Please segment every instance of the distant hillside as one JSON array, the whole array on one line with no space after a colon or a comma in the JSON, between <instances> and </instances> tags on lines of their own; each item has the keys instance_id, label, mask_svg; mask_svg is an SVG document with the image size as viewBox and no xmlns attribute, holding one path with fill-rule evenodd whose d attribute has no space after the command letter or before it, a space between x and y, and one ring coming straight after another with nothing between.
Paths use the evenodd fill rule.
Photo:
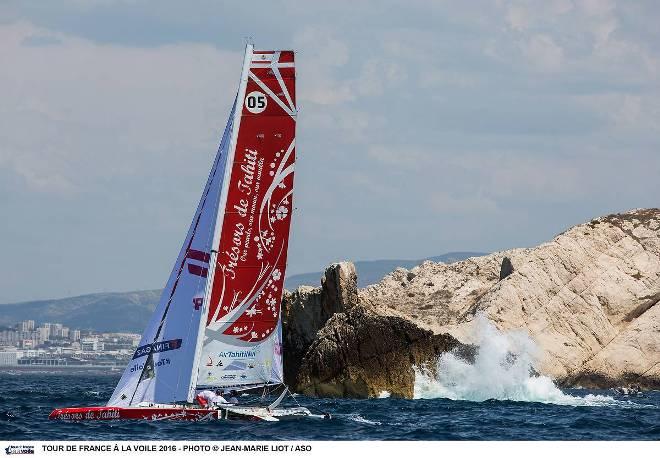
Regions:
<instances>
[{"instance_id":1,"label":"distant hillside","mask_svg":"<svg viewBox=\"0 0 660 458\"><path fill-rule=\"evenodd\" d=\"M34 319L37 323L52 322L62 323L68 327L80 329L91 329L102 332L142 332L160 296L161 290L149 290L123 293L100 293L60 299L35 301L9 304L0 304L0 326L11 326L26 319ZM388 273L399 267L411 268L424 260L379 260L377 261L359 261L355 263L358 273L360 287L376 283ZM286 289L293 289L302 284L316 286L320 284L321 271L296 275L287 278L285 285ZM441 261L447 263L462 260L469 257L482 255L482 253L458 252L429 258L427 259L437 262Z\"/></svg>"},{"instance_id":2,"label":"distant hillside","mask_svg":"<svg viewBox=\"0 0 660 458\"><path fill-rule=\"evenodd\" d=\"M436 262L450 263L460 261L472 257L485 255L487 253L473 252L450 252L438 256L426 258L418 260L402 260L392 259L369 261L358 261L354 263L358 274L358 286L362 288L369 285L377 283L387 274L399 267L408 269L418 265L425 260ZM319 286L322 272L317 272L300 274L286 277L285 288L291 291L301 285Z\"/></svg>"},{"instance_id":3,"label":"distant hillside","mask_svg":"<svg viewBox=\"0 0 660 458\"><path fill-rule=\"evenodd\" d=\"M85 329L91 329L107 332L117 332L121 331L141 333L160 296L160 290L149 290L124 293L100 293L53 300L46 300L9 304L0 304L0 326L8 326L29 319L34 319L37 323L52 322L59 322L72 328Z\"/></svg>"}]
</instances>

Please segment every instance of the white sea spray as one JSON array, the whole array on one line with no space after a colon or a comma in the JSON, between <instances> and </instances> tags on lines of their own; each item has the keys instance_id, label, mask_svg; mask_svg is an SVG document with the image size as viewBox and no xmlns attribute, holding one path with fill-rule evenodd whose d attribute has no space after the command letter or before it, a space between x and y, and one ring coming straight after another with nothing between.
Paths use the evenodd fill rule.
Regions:
<instances>
[{"instance_id":1,"label":"white sea spray","mask_svg":"<svg viewBox=\"0 0 660 458\"><path fill-rule=\"evenodd\" d=\"M473 364L452 353L445 353L437 359L436 375L422 368L415 368L414 398L419 399L445 398L453 400L484 401L493 399L498 400L549 403L561 405L584 406L597 406L618 405L640 406L628 401L619 401L609 396L591 394L581 397L567 394L560 390L549 377L536 374L533 369L538 359L540 349L525 331L500 332L483 314L474 319L474 342L479 346Z\"/></svg>"}]
</instances>

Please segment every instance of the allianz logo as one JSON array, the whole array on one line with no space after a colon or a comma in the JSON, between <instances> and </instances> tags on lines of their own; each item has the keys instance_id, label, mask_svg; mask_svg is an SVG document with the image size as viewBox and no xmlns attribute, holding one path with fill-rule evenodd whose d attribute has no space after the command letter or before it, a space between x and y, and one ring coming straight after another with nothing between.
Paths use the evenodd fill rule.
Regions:
<instances>
[{"instance_id":1,"label":"allianz logo","mask_svg":"<svg viewBox=\"0 0 660 458\"><path fill-rule=\"evenodd\" d=\"M172 364L169 358L165 358L160 360L155 363L155 367L159 367ZM131 367L130 372L132 373L144 369L144 364L140 364L136 363Z\"/></svg>"}]
</instances>

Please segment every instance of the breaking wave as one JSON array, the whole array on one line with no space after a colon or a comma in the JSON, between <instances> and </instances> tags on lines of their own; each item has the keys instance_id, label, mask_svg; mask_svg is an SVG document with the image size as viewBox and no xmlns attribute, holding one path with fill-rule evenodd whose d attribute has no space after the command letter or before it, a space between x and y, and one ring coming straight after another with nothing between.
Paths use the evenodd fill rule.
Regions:
<instances>
[{"instance_id":1,"label":"breaking wave","mask_svg":"<svg viewBox=\"0 0 660 458\"><path fill-rule=\"evenodd\" d=\"M533 368L538 356L538 347L525 331L500 332L485 316L481 315L474 320L474 341L479 347L473 363L469 363L452 353L446 353L438 358L435 376L431 371L420 368L415 369L414 399L446 398L453 400L463 400L480 402L490 400L501 400L548 403L561 405L584 406L642 406L628 401L619 401L609 396L589 394L583 397L569 395L561 391L549 377L536 374Z\"/></svg>"}]
</instances>

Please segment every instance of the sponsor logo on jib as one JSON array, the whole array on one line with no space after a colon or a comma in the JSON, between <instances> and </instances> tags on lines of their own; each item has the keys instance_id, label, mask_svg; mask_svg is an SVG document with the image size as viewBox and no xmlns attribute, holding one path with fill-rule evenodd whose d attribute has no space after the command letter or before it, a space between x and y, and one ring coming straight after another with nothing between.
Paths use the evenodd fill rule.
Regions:
<instances>
[{"instance_id":1,"label":"sponsor logo on jib","mask_svg":"<svg viewBox=\"0 0 660 458\"><path fill-rule=\"evenodd\" d=\"M34 446L30 445L10 445L5 448L6 455L10 455L17 454L19 455L26 454L34 454Z\"/></svg>"},{"instance_id":2,"label":"sponsor logo on jib","mask_svg":"<svg viewBox=\"0 0 660 458\"><path fill-rule=\"evenodd\" d=\"M174 339L166 341L156 342L138 347L135 352L132 359L135 359L149 354L150 353L157 353L169 351L174 350L181 348L182 343L182 339Z\"/></svg>"},{"instance_id":3,"label":"sponsor logo on jib","mask_svg":"<svg viewBox=\"0 0 660 458\"><path fill-rule=\"evenodd\" d=\"M159 367L172 364L169 358L165 358L156 362L154 366ZM144 364L140 364L136 363L131 367L130 372L132 373L137 371L141 371L144 367Z\"/></svg>"},{"instance_id":4,"label":"sponsor logo on jib","mask_svg":"<svg viewBox=\"0 0 660 458\"><path fill-rule=\"evenodd\" d=\"M257 352L254 350L245 350L241 351L222 351L217 354L221 358L254 358L257 356Z\"/></svg>"}]
</instances>

